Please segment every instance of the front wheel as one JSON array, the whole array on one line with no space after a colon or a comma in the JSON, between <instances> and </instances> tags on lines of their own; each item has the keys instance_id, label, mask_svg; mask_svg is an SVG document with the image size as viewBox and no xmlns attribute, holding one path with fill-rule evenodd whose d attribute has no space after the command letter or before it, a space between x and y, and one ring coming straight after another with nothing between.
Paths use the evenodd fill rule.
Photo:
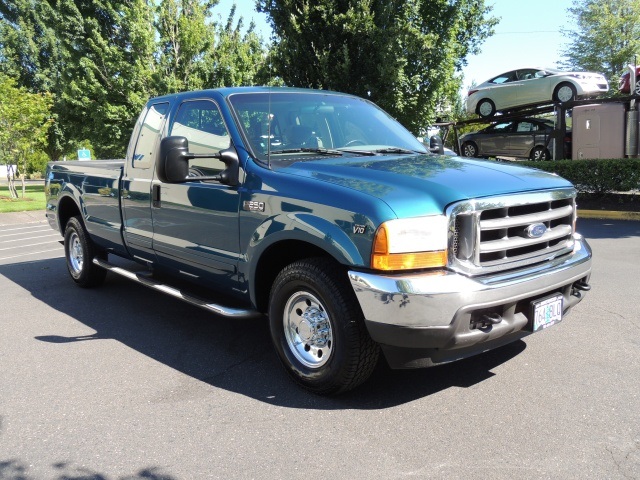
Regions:
<instances>
[{"instance_id":1,"label":"front wheel","mask_svg":"<svg viewBox=\"0 0 640 480\"><path fill-rule=\"evenodd\" d=\"M462 146L462 152L463 156L468 157L477 157L478 155L478 149L475 143L471 142L465 142Z\"/></svg>"},{"instance_id":2,"label":"front wheel","mask_svg":"<svg viewBox=\"0 0 640 480\"><path fill-rule=\"evenodd\" d=\"M308 259L295 262L283 269L277 277L271 291L269 313L271 337L280 360L291 377L304 388L319 394L336 394L355 388L369 377L373 371L379 357L379 347L370 337L366 329L363 316L344 270L338 265L319 259Z\"/></svg>"},{"instance_id":3,"label":"front wheel","mask_svg":"<svg viewBox=\"0 0 640 480\"><path fill-rule=\"evenodd\" d=\"M554 91L553 98L555 100L564 103L575 100L577 94L576 89L572 84L568 83L562 83L558 85Z\"/></svg>"},{"instance_id":4,"label":"front wheel","mask_svg":"<svg viewBox=\"0 0 640 480\"><path fill-rule=\"evenodd\" d=\"M549 151L545 148L541 146L537 146L539 147L536 147L532 150L530 155L530 159L536 161L545 161L550 159L550 155Z\"/></svg>"},{"instance_id":5,"label":"front wheel","mask_svg":"<svg viewBox=\"0 0 640 480\"><path fill-rule=\"evenodd\" d=\"M106 270L93 264L93 259L97 257L104 256L104 254L98 250L89 237L80 218L76 216L69 219L65 227L64 242L64 248L68 271L75 283L84 288L89 288L98 286L102 284L107 274Z\"/></svg>"}]
</instances>

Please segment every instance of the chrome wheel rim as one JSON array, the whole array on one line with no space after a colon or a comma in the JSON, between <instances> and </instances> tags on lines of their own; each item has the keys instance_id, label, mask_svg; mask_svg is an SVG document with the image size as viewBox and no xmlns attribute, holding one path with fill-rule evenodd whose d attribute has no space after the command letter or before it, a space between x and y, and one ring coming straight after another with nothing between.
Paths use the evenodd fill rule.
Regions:
<instances>
[{"instance_id":1,"label":"chrome wheel rim","mask_svg":"<svg viewBox=\"0 0 640 480\"><path fill-rule=\"evenodd\" d=\"M491 104L487 101L485 101L480 104L479 108L479 112L481 116L489 116L492 112L493 108Z\"/></svg>"},{"instance_id":2,"label":"chrome wheel rim","mask_svg":"<svg viewBox=\"0 0 640 480\"><path fill-rule=\"evenodd\" d=\"M562 102L566 102L572 99L573 95L573 92L570 86L565 85L560 88L557 95L559 100Z\"/></svg>"},{"instance_id":3,"label":"chrome wheel rim","mask_svg":"<svg viewBox=\"0 0 640 480\"><path fill-rule=\"evenodd\" d=\"M321 302L312 293L301 291L292 295L285 305L283 323L287 346L296 358L305 366L312 369L319 368L328 362L332 353L333 342L331 322L329 316Z\"/></svg>"},{"instance_id":4,"label":"chrome wheel rim","mask_svg":"<svg viewBox=\"0 0 640 480\"><path fill-rule=\"evenodd\" d=\"M74 273L78 274L82 272L84 260L83 257L83 251L81 243L79 237L74 231L69 238L69 262L72 269Z\"/></svg>"}]
</instances>

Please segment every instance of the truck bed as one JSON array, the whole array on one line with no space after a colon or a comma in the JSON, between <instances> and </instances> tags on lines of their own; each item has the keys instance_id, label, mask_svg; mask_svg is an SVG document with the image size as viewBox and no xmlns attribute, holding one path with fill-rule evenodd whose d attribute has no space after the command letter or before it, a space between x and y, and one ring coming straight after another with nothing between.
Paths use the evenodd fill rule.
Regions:
<instances>
[{"instance_id":1,"label":"truck bed","mask_svg":"<svg viewBox=\"0 0 640 480\"><path fill-rule=\"evenodd\" d=\"M121 235L122 218L120 208L120 181L125 160L96 160L94 161L69 161L52 163L47 181L50 193L47 214L50 224L63 233L56 220L56 212L58 208L63 208L65 194L80 200L83 213L88 231L100 239L104 239L104 247L121 246L122 242Z\"/></svg>"}]
</instances>

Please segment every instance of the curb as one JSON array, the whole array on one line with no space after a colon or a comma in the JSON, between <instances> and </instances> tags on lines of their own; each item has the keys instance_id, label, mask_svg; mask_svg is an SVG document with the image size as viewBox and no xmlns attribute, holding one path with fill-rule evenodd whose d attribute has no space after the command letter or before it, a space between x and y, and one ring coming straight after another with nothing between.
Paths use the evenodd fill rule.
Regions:
<instances>
[{"instance_id":1,"label":"curb","mask_svg":"<svg viewBox=\"0 0 640 480\"><path fill-rule=\"evenodd\" d=\"M597 210L584 210L578 209L578 218L601 219L625 220L638 221L640 220L640 212L613 211Z\"/></svg>"}]
</instances>

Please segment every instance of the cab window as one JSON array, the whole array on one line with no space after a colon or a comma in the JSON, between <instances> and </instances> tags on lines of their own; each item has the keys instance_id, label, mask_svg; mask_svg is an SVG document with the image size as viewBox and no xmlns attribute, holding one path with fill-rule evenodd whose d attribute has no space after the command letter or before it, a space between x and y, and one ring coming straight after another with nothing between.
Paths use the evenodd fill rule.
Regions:
<instances>
[{"instance_id":1,"label":"cab window","mask_svg":"<svg viewBox=\"0 0 640 480\"><path fill-rule=\"evenodd\" d=\"M132 168L146 169L150 168L153 163L154 156L166 114L169 108L169 103L158 103L150 106L144 116L144 119L139 127L139 134L134 153L132 157Z\"/></svg>"},{"instance_id":2,"label":"cab window","mask_svg":"<svg viewBox=\"0 0 640 480\"><path fill-rule=\"evenodd\" d=\"M216 154L231 146L231 139L221 114L217 105L210 100L196 100L194 101L185 101L179 108L171 128L170 135L186 137L189 143L189 152L196 154ZM225 164L217 158L206 158L202 159L195 159L190 161L190 176L205 176L214 175L225 169Z\"/></svg>"}]
</instances>

